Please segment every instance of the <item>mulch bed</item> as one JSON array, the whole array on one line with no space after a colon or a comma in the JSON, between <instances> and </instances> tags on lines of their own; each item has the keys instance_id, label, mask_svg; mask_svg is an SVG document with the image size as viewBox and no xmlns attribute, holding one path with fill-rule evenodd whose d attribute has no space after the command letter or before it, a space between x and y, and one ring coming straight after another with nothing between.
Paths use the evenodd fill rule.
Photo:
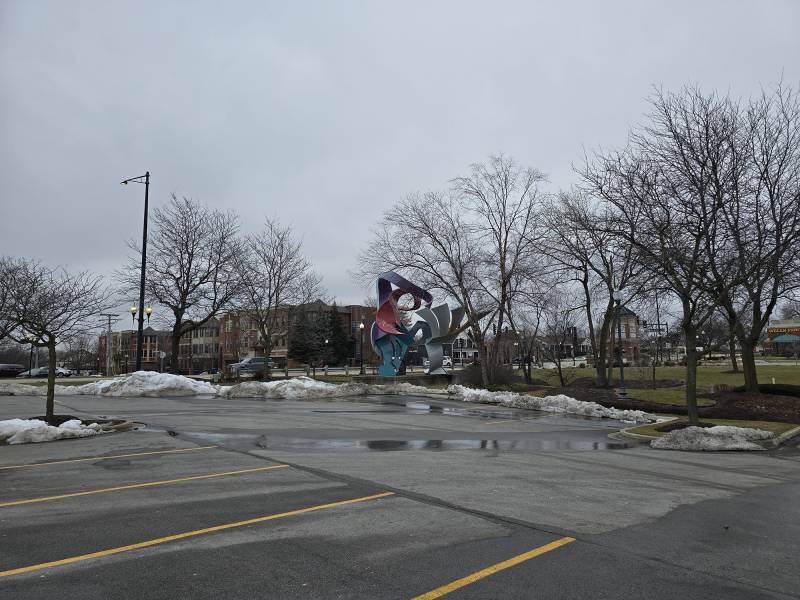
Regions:
<instances>
[{"instance_id":1,"label":"mulch bed","mask_svg":"<svg viewBox=\"0 0 800 600\"><path fill-rule=\"evenodd\" d=\"M567 382L567 387L571 388L575 387L582 388L591 388L595 389L595 379L592 377L583 377ZM652 380L641 380L637 379L627 380L626 378L625 387L628 389L653 389L654 385ZM655 382L655 388L662 388L675 387L683 384L682 381L670 379L657 379ZM614 373L616 377L617 372ZM616 380L614 385L616 385Z\"/></svg>"}]
</instances>

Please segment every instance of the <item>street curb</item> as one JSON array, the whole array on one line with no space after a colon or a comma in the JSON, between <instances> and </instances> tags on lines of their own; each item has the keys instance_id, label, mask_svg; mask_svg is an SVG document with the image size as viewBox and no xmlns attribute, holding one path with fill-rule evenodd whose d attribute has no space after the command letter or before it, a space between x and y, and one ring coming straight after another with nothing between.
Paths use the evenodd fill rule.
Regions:
<instances>
[{"instance_id":1,"label":"street curb","mask_svg":"<svg viewBox=\"0 0 800 600\"><path fill-rule=\"evenodd\" d=\"M622 429L615 433L620 435L620 436L639 441L651 441L659 438L661 436L652 436L630 432L630 430L642 426L642 424L637 424L637 425ZM665 424L679 419L681 417L675 417L658 422ZM610 436L615 434L609 434Z\"/></svg>"},{"instance_id":2,"label":"street curb","mask_svg":"<svg viewBox=\"0 0 800 600\"><path fill-rule=\"evenodd\" d=\"M775 437L770 440L772 447L776 447L793 438L800 435L800 425Z\"/></svg>"},{"instance_id":3,"label":"street curb","mask_svg":"<svg viewBox=\"0 0 800 600\"><path fill-rule=\"evenodd\" d=\"M629 432L629 430L640 426L640 425L627 428L608 434L608 438L615 439L626 438L643 442L647 442L660 438L657 436L651 436ZM765 448L774 448L779 446L790 439L800 435L800 425L773 438L763 441ZM678 417L662 422L665 423L679 419Z\"/></svg>"}]
</instances>

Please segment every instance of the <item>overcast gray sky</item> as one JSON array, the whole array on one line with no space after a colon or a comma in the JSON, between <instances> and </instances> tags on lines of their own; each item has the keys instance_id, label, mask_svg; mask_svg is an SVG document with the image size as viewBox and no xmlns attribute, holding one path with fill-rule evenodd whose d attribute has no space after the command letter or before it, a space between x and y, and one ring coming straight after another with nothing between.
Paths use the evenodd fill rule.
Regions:
<instances>
[{"instance_id":1,"label":"overcast gray sky","mask_svg":"<svg viewBox=\"0 0 800 600\"><path fill-rule=\"evenodd\" d=\"M327 289L343 303L359 303L367 293L351 283L347 273L381 213L410 191L442 187L476 161L501 151L549 174L551 191L574 183L571 165L586 149L623 145L630 125L641 120L652 84L674 89L687 82L749 96L780 78L795 86L800 79L800 3L796 1L467 2L152 2L0 0L0 253L27 256L68 267L110 273L127 255L124 240L141 235L142 187L119 186L121 179L152 171L151 203L164 204L172 191L241 214L245 231L257 228L267 214L293 226L303 237L307 254L324 276Z\"/></svg>"}]
</instances>

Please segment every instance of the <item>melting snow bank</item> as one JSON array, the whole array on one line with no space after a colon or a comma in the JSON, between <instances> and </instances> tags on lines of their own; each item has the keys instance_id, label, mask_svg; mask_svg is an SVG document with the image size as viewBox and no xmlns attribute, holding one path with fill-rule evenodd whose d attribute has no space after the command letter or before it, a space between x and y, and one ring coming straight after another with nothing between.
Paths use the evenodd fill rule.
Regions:
<instances>
[{"instance_id":1,"label":"melting snow bank","mask_svg":"<svg viewBox=\"0 0 800 600\"><path fill-rule=\"evenodd\" d=\"M323 382L303 376L285 380L265 382L246 382L227 387L218 386L218 395L222 397L239 398L290 399L310 399L389 394L408 395L429 395L435 391L422 386L417 386L406 383L383 385L373 385L358 383L334 384Z\"/></svg>"},{"instance_id":2,"label":"melting snow bank","mask_svg":"<svg viewBox=\"0 0 800 600\"><path fill-rule=\"evenodd\" d=\"M449 394L461 400L470 402L494 404L515 408L531 409L547 412L575 414L593 417L602 417L631 422L653 422L660 419L655 415L638 410L625 410L613 408L608 408L594 402L581 401L565 395L538 397L525 395L512 392L491 392L486 390L469 388L459 385L452 385L447 388Z\"/></svg>"},{"instance_id":3,"label":"melting snow bank","mask_svg":"<svg viewBox=\"0 0 800 600\"><path fill-rule=\"evenodd\" d=\"M79 386L56 386L56 394L61 395L96 395L118 397L151 397L213 395L217 395L217 387L207 382L194 380L183 376L171 374L145 371L138 371L128 376L107 380L101 380Z\"/></svg>"},{"instance_id":4,"label":"melting snow bank","mask_svg":"<svg viewBox=\"0 0 800 600\"><path fill-rule=\"evenodd\" d=\"M109 379L100 380L82 385L69 386L55 385L55 394L59 396L78 395L95 395L117 397L157 397L176 396L217 395L217 387L207 382L194 380L183 376L171 374L145 371L139 371L130 375ZM0 383L0 392L9 392L15 395L41 396L46 395L46 386L12 383Z\"/></svg>"},{"instance_id":5,"label":"melting snow bank","mask_svg":"<svg viewBox=\"0 0 800 600\"><path fill-rule=\"evenodd\" d=\"M701 451L756 450L764 450L765 447L755 442L774 438L776 434L773 432L756 429L731 426L715 426L707 428L693 426L671 431L662 437L651 442L651 447L661 449Z\"/></svg>"},{"instance_id":6,"label":"melting snow bank","mask_svg":"<svg viewBox=\"0 0 800 600\"><path fill-rule=\"evenodd\" d=\"M15 444L43 442L61 439L85 437L102 433L101 427L96 422L86 426L76 419L67 421L58 426L52 426L40 420L11 419L0 421L0 443Z\"/></svg>"}]
</instances>

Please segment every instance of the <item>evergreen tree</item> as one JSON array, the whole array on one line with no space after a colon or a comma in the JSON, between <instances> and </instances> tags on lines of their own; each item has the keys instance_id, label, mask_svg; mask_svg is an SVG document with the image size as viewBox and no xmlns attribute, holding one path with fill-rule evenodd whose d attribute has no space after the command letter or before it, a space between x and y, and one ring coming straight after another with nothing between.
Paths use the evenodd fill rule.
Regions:
<instances>
[{"instance_id":1,"label":"evergreen tree","mask_svg":"<svg viewBox=\"0 0 800 600\"><path fill-rule=\"evenodd\" d=\"M290 346L288 350L288 357L303 363L313 364L318 360L321 347L324 343L324 338L320 339L317 324L311 321L305 312L301 312L295 316L292 322L290 338Z\"/></svg>"},{"instance_id":2,"label":"evergreen tree","mask_svg":"<svg viewBox=\"0 0 800 600\"><path fill-rule=\"evenodd\" d=\"M328 315L326 337L328 340L326 351L327 356L325 358L328 365L339 365L345 363L352 352L351 341L347 333L343 328L336 304L334 303Z\"/></svg>"}]
</instances>

